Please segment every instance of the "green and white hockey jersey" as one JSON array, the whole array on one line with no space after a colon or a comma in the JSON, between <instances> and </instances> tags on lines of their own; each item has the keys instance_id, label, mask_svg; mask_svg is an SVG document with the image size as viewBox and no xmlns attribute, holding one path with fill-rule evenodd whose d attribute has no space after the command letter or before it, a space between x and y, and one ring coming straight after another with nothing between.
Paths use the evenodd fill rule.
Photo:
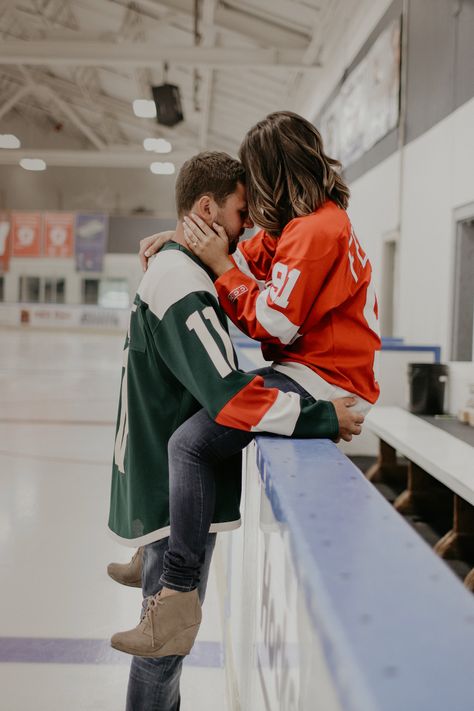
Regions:
<instances>
[{"instance_id":1,"label":"green and white hockey jersey","mask_svg":"<svg viewBox=\"0 0 474 711\"><path fill-rule=\"evenodd\" d=\"M338 424L333 404L265 387L261 377L239 371L235 354L227 329L226 316L219 304L212 278L199 260L181 245L170 241L158 254L141 281L130 316L129 330L125 341L122 377L113 466L109 529L120 542L134 547L152 542L169 535L169 504L167 444L171 435L184 421L202 407L220 424L244 430L299 437L337 437ZM228 530L240 525L240 472L231 467L218 477L215 513L211 531Z\"/></svg>"}]
</instances>

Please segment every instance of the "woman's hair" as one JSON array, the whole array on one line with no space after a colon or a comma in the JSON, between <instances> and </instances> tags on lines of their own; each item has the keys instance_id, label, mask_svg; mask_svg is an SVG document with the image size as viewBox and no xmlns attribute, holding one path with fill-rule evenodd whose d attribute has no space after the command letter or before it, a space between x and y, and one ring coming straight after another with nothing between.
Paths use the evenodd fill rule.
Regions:
<instances>
[{"instance_id":1,"label":"woman's hair","mask_svg":"<svg viewBox=\"0 0 474 711\"><path fill-rule=\"evenodd\" d=\"M343 209L347 208L350 192L348 187L340 175L341 164L324 153L321 136L315 127L302 117L292 112L274 112L250 129L240 147L239 156L246 170L247 182L247 194L250 218L272 235L279 236L289 220L315 212L328 198Z\"/></svg>"}]
</instances>

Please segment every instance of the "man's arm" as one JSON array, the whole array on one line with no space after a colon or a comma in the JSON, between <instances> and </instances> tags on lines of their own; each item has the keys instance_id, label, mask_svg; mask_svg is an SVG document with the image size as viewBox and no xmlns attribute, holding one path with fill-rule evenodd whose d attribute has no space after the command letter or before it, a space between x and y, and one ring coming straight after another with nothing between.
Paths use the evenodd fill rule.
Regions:
<instances>
[{"instance_id":1,"label":"man's arm","mask_svg":"<svg viewBox=\"0 0 474 711\"><path fill-rule=\"evenodd\" d=\"M235 356L230 338L227 333L222 313L213 295L206 292L194 292L171 306L153 329L153 336L160 355L172 373L193 395L215 421L223 425L248 431L263 432L296 437L319 437L351 439L352 434L359 434L363 418L359 413L351 412L348 407L338 406L338 413L333 403L301 397L294 393L284 393L275 388L265 388L262 377L237 370Z\"/></svg>"}]
</instances>

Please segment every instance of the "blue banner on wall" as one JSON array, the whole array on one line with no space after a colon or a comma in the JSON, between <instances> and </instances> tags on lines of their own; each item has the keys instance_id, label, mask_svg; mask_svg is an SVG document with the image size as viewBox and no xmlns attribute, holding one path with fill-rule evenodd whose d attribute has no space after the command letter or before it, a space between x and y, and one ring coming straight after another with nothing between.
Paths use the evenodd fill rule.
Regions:
<instances>
[{"instance_id":1,"label":"blue banner on wall","mask_svg":"<svg viewBox=\"0 0 474 711\"><path fill-rule=\"evenodd\" d=\"M108 236L108 216L104 214L76 214L75 227L75 243L76 267L77 271L86 271L101 272L103 268L103 260L106 249Z\"/></svg>"}]
</instances>

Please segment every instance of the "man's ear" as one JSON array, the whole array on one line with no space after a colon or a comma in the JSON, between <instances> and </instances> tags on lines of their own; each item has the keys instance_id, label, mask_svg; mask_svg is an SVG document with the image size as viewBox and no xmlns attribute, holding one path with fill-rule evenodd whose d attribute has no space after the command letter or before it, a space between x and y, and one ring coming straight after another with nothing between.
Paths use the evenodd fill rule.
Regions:
<instances>
[{"instance_id":1,"label":"man's ear","mask_svg":"<svg viewBox=\"0 0 474 711\"><path fill-rule=\"evenodd\" d=\"M217 214L217 205L215 201L212 196L206 195L202 195L199 199L195 204L193 209L208 225L212 225L212 223L216 220Z\"/></svg>"}]
</instances>

